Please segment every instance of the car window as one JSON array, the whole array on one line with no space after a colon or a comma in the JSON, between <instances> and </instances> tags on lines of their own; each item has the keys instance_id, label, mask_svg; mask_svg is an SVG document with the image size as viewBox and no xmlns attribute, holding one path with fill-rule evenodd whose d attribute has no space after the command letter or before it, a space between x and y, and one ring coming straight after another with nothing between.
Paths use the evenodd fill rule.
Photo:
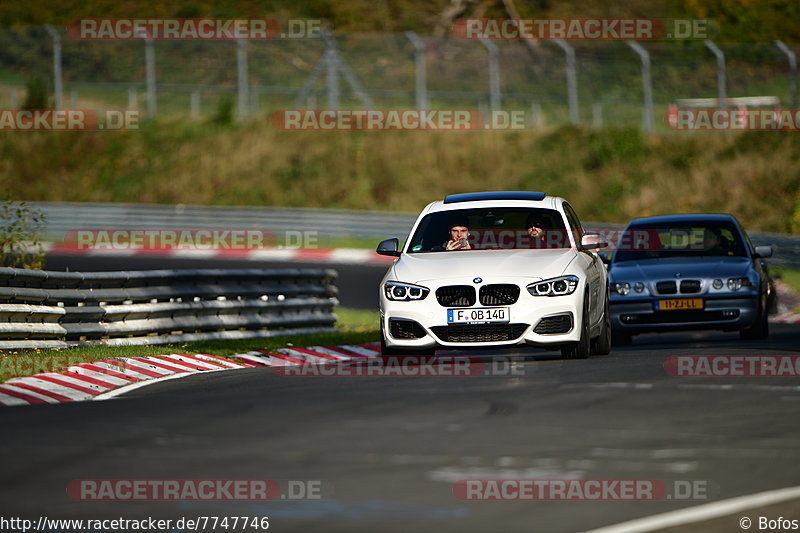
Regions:
<instances>
[{"instance_id":1,"label":"car window","mask_svg":"<svg viewBox=\"0 0 800 533\"><path fill-rule=\"evenodd\" d=\"M563 205L565 212L567 218L572 230L574 233L576 245L580 245L582 238L583 234L583 230L582 225L579 218L575 212L569 204L565 202Z\"/></svg>"},{"instance_id":2,"label":"car window","mask_svg":"<svg viewBox=\"0 0 800 533\"><path fill-rule=\"evenodd\" d=\"M627 227L618 240L614 261L625 261L652 258L709 256L734 257L747 257L746 246L732 222L684 222L673 224L639 224Z\"/></svg>"},{"instance_id":3,"label":"car window","mask_svg":"<svg viewBox=\"0 0 800 533\"><path fill-rule=\"evenodd\" d=\"M466 240L469 245L464 251L511 249L546 249L569 248L570 244L563 219L559 212L551 209L529 208L483 208L446 211L428 214L422 219L410 241L408 249L409 253L441 252L446 250L452 227L468 227ZM528 223L535 224L540 231L531 232L527 227Z\"/></svg>"}]
</instances>

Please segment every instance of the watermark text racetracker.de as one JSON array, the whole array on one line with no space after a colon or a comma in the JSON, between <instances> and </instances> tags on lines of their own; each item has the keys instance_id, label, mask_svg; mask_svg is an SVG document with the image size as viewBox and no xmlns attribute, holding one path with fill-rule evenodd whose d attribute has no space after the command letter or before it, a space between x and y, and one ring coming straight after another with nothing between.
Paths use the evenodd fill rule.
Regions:
<instances>
[{"instance_id":1,"label":"watermark text racetracker.de","mask_svg":"<svg viewBox=\"0 0 800 533\"><path fill-rule=\"evenodd\" d=\"M457 20L453 25L453 34L457 37L466 39L515 40L583 40L604 41L627 40L667 40L708 39L717 33L717 27L712 21L704 19L677 19L643 18L624 19L618 18L565 18L543 19L505 18L501 19L479 18L466 18Z\"/></svg>"},{"instance_id":2,"label":"watermark text racetracker.de","mask_svg":"<svg viewBox=\"0 0 800 533\"><path fill-rule=\"evenodd\" d=\"M110 131L139 129L139 112L135 110L101 110L103 111L72 109L36 109L30 110L8 109L0 109L0 131L84 131L105 130Z\"/></svg>"},{"instance_id":3,"label":"watermark text racetracker.de","mask_svg":"<svg viewBox=\"0 0 800 533\"><path fill-rule=\"evenodd\" d=\"M57 371L86 361L85 357L77 354L69 355L54 354L16 355L5 352L0 355L0 379L10 378L16 376L24 376L37 374L47 372Z\"/></svg>"},{"instance_id":4,"label":"watermark text racetracker.de","mask_svg":"<svg viewBox=\"0 0 800 533\"><path fill-rule=\"evenodd\" d=\"M465 501L648 501L671 500L708 500L718 492L717 484L704 480L674 480L668 481L653 479L464 479L454 483L452 490L455 497Z\"/></svg>"},{"instance_id":5,"label":"watermark text racetracker.de","mask_svg":"<svg viewBox=\"0 0 800 533\"><path fill-rule=\"evenodd\" d=\"M800 355L673 355L664 360L663 366L668 375L675 377L800 377Z\"/></svg>"},{"instance_id":6,"label":"watermark text racetracker.de","mask_svg":"<svg viewBox=\"0 0 800 533\"><path fill-rule=\"evenodd\" d=\"M290 19L281 24L280 20L269 18L103 18L85 18L70 21L67 28L69 34L73 39L88 40L120 40L143 39L166 40L260 40L320 38L324 22L320 19Z\"/></svg>"},{"instance_id":7,"label":"watermark text racetracker.de","mask_svg":"<svg viewBox=\"0 0 800 533\"><path fill-rule=\"evenodd\" d=\"M92 251L165 250L255 250L267 248L288 249L306 249L318 247L318 232L314 230L288 230L281 232L253 229L209 229L86 229L70 230L65 234L63 247L70 249Z\"/></svg>"},{"instance_id":8,"label":"watermark text racetracker.de","mask_svg":"<svg viewBox=\"0 0 800 533\"><path fill-rule=\"evenodd\" d=\"M74 479L67 484L66 493L72 499L78 501L258 501L285 500L319 500L324 498L323 490L330 488L320 480L227 479Z\"/></svg>"},{"instance_id":9,"label":"watermark text racetracker.de","mask_svg":"<svg viewBox=\"0 0 800 533\"><path fill-rule=\"evenodd\" d=\"M287 109L273 112L270 116L270 122L275 129L287 131L440 131L521 130L535 125L538 119L534 114L523 110L494 110L485 113L475 109Z\"/></svg>"},{"instance_id":10,"label":"watermark text racetracker.de","mask_svg":"<svg viewBox=\"0 0 800 533\"><path fill-rule=\"evenodd\" d=\"M800 131L800 109L775 109L759 108L753 109L744 107L728 108L683 108L672 106L665 117L665 122L671 129L683 131Z\"/></svg>"},{"instance_id":11,"label":"watermark text racetracker.de","mask_svg":"<svg viewBox=\"0 0 800 533\"><path fill-rule=\"evenodd\" d=\"M334 359L318 359L304 364L290 364L271 366L271 371L278 375L288 377L390 377L411 377L415 378L426 377L448 377L507 376L511 377L525 375L526 367L508 358L491 357L487 362L478 357L456 357L403 355L405 356L380 356L369 359L338 361Z\"/></svg>"}]
</instances>

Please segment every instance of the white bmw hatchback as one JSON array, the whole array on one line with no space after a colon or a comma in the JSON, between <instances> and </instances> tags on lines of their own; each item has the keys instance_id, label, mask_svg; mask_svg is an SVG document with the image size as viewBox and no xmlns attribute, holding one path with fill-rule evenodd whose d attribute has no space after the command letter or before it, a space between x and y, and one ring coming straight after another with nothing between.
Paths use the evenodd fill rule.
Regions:
<instances>
[{"instance_id":1,"label":"white bmw hatchback","mask_svg":"<svg viewBox=\"0 0 800 533\"><path fill-rule=\"evenodd\" d=\"M525 344L560 350L564 358L584 358L591 354L608 354L611 346L607 270L595 251L607 245L597 233L585 233L575 212L564 199L527 191L495 191L452 195L428 205L418 217L402 250L397 238L381 241L376 253L397 257L381 282L380 303L383 354L430 353L436 349L492 348Z\"/></svg>"}]
</instances>

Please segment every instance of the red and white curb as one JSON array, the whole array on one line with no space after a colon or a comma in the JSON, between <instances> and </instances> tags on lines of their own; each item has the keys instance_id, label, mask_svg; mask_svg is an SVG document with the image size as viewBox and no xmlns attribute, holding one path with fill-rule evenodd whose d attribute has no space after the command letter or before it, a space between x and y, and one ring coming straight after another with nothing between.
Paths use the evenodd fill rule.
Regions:
<instances>
[{"instance_id":1,"label":"red and white curb","mask_svg":"<svg viewBox=\"0 0 800 533\"><path fill-rule=\"evenodd\" d=\"M117 257L142 256L193 259L225 259L258 261L324 263L339 264L360 264L387 265L393 262L393 257L377 255L373 249L341 248L270 248L248 249L219 249L211 250L166 248L162 249L144 248L107 249L101 248L84 248L56 243L43 243L46 252L57 255L76 255Z\"/></svg>"},{"instance_id":2,"label":"red and white curb","mask_svg":"<svg viewBox=\"0 0 800 533\"><path fill-rule=\"evenodd\" d=\"M273 351L255 351L223 357L205 354L174 354L157 356L108 359L73 365L63 372L46 372L30 376L14 378L0 385L0 406L64 403L77 401L109 399L139 387L163 380L180 378L197 373L239 369L260 366L284 366L334 363L340 361L377 357L380 353L380 343L368 343L359 345L325 346L314 346L306 348L284 348Z\"/></svg>"},{"instance_id":3,"label":"red and white curb","mask_svg":"<svg viewBox=\"0 0 800 533\"><path fill-rule=\"evenodd\" d=\"M787 324L800 324L800 315L791 313L783 313L769 318L770 323Z\"/></svg>"}]
</instances>

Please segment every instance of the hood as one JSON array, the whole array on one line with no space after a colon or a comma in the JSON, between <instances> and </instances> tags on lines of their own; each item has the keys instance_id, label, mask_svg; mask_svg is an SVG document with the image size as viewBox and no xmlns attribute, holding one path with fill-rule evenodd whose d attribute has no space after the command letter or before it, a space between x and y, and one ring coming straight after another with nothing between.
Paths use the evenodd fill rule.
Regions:
<instances>
[{"instance_id":1,"label":"hood","mask_svg":"<svg viewBox=\"0 0 800 533\"><path fill-rule=\"evenodd\" d=\"M405 254L394 264L393 271L397 280L416 283L434 280L481 276L487 278L492 277L518 276L542 279L561 275L576 256L577 252L573 249L559 249L557 250L486 250Z\"/></svg>"},{"instance_id":2,"label":"hood","mask_svg":"<svg viewBox=\"0 0 800 533\"><path fill-rule=\"evenodd\" d=\"M666 279L677 279L676 274L680 272L680 279L722 278L742 276L746 275L750 266L750 259L745 257L696 257L692 258L676 257L674 258L634 260L613 263L609 273L609 278L614 281L623 281L627 282Z\"/></svg>"}]
</instances>

